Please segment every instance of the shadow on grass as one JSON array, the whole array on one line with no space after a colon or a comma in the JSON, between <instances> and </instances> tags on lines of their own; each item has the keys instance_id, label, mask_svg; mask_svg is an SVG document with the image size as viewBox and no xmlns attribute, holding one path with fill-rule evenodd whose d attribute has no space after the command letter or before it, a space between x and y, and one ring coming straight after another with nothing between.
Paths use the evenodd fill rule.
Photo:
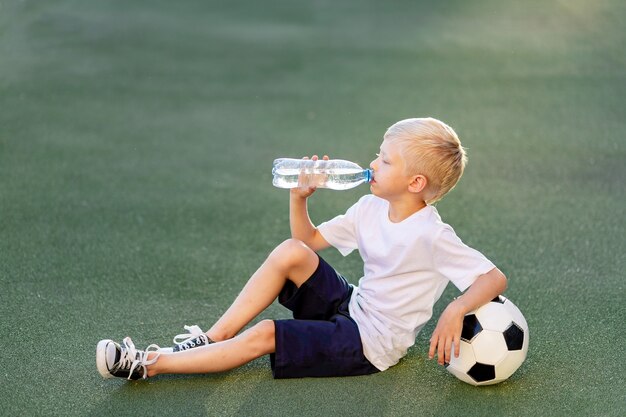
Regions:
<instances>
[{"instance_id":1,"label":"shadow on grass","mask_svg":"<svg viewBox=\"0 0 626 417\"><path fill-rule=\"evenodd\" d=\"M112 415L124 415L130 412L135 415L161 415L182 413L187 414L191 412L195 415L232 415L237 412L238 407L245 399L253 386L262 381L271 382L271 373L270 368L256 365L218 374L181 375L162 375L149 380L130 381L118 380L106 381L112 386L106 399L89 414L93 416Z\"/></svg>"}]
</instances>

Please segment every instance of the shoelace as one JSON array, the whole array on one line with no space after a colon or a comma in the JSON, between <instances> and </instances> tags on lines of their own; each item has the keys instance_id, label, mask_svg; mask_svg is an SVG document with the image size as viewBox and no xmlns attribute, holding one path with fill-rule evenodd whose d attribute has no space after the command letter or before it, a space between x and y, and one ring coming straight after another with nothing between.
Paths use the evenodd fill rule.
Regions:
<instances>
[{"instance_id":1,"label":"shoelace","mask_svg":"<svg viewBox=\"0 0 626 417\"><path fill-rule=\"evenodd\" d=\"M120 360L116 369L116 370L123 369L129 369L129 375L128 379L130 380L133 373L140 366L142 370L142 378L147 378L147 371L146 366L150 365L156 362L156 361L160 355L159 350L160 349L158 345L154 344L149 345L144 351L138 350L136 348L130 337L125 337L122 342ZM150 360L146 359L149 352L154 352L157 354Z\"/></svg>"},{"instance_id":2,"label":"shoelace","mask_svg":"<svg viewBox=\"0 0 626 417\"><path fill-rule=\"evenodd\" d=\"M195 342L199 339L205 343L203 344L208 344L208 338L198 325L194 325L190 326L185 324L184 329L189 332L177 335L172 339L175 344L180 346L180 350L185 350L199 345L200 344Z\"/></svg>"}]
</instances>

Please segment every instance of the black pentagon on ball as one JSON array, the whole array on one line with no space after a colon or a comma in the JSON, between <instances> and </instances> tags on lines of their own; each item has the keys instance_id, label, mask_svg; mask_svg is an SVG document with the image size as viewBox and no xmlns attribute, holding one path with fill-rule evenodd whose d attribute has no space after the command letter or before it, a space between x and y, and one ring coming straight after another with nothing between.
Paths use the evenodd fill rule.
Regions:
<instances>
[{"instance_id":1,"label":"black pentagon on ball","mask_svg":"<svg viewBox=\"0 0 626 417\"><path fill-rule=\"evenodd\" d=\"M521 350L523 345L524 337L524 333L522 329L516 323L512 323L503 333L504 338L507 346L510 351Z\"/></svg>"},{"instance_id":2,"label":"black pentagon on ball","mask_svg":"<svg viewBox=\"0 0 626 417\"><path fill-rule=\"evenodd\" d=\"M479 383L489 381L495 379L495 365L490 365L479 363L477 363L471 367L467 373L474 380Z\"/></svg>"},{"instance_id":3,"label":"black pentagon on ball","mask_svg":"<svg viewBox=\"0 0 626 417\"><path fill-rule=\"evenodd\" d=\"M490 302L493 302L503 304L505 303L505 299L503 297L497 296Z\"/></svg>"},{"instance_id":4,"label":"black pentagon on ball","mask_svg":"<svg viewBox=\"0 0 626 417\"><path fill-rule=\"evenodd\" d=\"M477 318L475 314L469 314L464 317L462 331L461 335L461 339L469 343L474 338L482 331L482 327Z\"/></svg>"}]
</instances>

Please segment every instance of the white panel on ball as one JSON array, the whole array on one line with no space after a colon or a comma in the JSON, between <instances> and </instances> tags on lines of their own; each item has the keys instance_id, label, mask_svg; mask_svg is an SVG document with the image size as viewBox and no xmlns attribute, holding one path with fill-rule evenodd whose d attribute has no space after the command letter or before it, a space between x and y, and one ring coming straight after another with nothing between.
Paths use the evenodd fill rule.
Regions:
<instances>
[{"instance_id":1,"label":"white panel on ball","mask_svg":"<svg viewBox=\"0 0 626 417\"><path fill-rule=\"evenodd\" d=\"M462 341L460 343L460 354L458 358L454 356L454 344L452 345L451 356L449 364L449 367L452 367L462 372L467 372L476 362L474 355L473 350L469 343Z\"/></svg>"},{"instance_id":2,"label":"white panel on ball","mask_svg":"<svg viewBox=\"0 0 626 417\"><path fill-rule=\"evenodd\" d=\"M490 302L479 309L475 313L483 329L487 329L497 331L503 331L511 325L512 317L502 308L502 304L494 302Z\"/></svg>"},{"instance_id":3,"label":"white panel on ball","mask_svg":"<svg viewBox=\"0 0 626 417\"><path fill-rule=\"evenodd\" d=\"M517 370L521 363L525 360L526 356L526 352L522 351L517 351L513 352L510 352L501 362L496 365L496 379L503 380L508 378Z\"/></svg>"},{"instance_id":4,"label":"white panel on ball","mask_svg":"<svg viewBox=\"0 0 626 417\"><path fill-rule=\"evenodd\" d=\"M473 350L476 361L485 364L495 364L499 362L507 355L508 351L504 338L501 332L497 332L489 330L483 330L472 343Z\"/></svg>"}]
</instances>

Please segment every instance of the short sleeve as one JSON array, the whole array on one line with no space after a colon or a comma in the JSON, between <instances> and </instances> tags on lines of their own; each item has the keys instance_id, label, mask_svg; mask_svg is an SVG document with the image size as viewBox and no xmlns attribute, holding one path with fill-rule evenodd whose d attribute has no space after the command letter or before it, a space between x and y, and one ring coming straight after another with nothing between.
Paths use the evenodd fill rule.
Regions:
<instances>
[{"instance_id":1,"label":"short sleeve","mask_svg":"<svg viewBox=\"0 0 626 417\"><path fill-rule=\"evenodd\" d=\"M445 227L434 241L434 255L433 259L435 270L450 281L461 291L465 291L479 276L488 272L496 266L490 261L480 252L465 245L450 227Z\"/></svg>"},{"instance_id":2,"label":"short sleeve","mask_svg":"<svg viewBox=\"0 0 626 417\"><path fill-rule=\"evenodd\" d=\"M337 249L345 257L358 247L357 238L357 215L360 201L349 208L345 214L337 216L330 220L319 225L318 230L327 242Z\"/></svg>"}]
</instances>

